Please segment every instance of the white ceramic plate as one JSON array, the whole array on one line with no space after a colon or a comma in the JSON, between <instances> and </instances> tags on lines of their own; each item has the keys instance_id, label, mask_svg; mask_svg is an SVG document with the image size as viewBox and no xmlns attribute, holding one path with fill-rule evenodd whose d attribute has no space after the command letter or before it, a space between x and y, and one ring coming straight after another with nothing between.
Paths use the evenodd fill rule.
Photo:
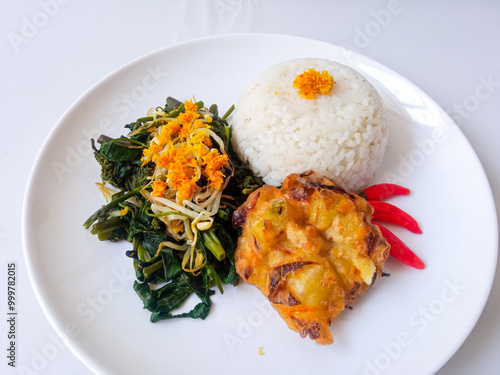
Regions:
<instances>
[{"instance_id":1,"label":"white ceramic plate","mask_svg":"<svg viewBox=\"0 0 500 375\"><path fill-rule=\"evenodd\" d=\"M464 136L443 110L418 88L391 70L363 56L326 43L289 36L246 34L196 40L162 49L130 63L107 77L88 91L64 114L47 139L33 168L25 200L23 226L25 253L33 287L48 318L80 359L98 374L135 374L139 373L192 374L198 373L279 374L430 374L438 370L460 346L476 323L490 291L497 258L497 225L491 191L478 159ZM331 325L335 344L321 347L289 330L256 289L245 285L227 287L224 295L215 294L213 309L206 320L176 320L153 324L132 288L134 276L131 261L124 254L128 244L101 243L82 227L82 222L104 202L94 184L99 178L99 168L91 153L88 139L104 133L114 137L127 133L122 126L143 116L149 107L163 105L167 95L186 100L193 96L209 105L216 102L222 112L234 103L249 80L262 70L278 62L298 57L326 57L349 65L361 72L377 87L387 107L390 137L384 163L373 182L397 182L412 189L411 196L394 198L392 202L413 215L421 225L424 234L416 235L397 228L393 230L422 257L428 266L421 272L389 259L386 269L392 277L380 279L369 292Z\"/></svg>"}]
</instances>

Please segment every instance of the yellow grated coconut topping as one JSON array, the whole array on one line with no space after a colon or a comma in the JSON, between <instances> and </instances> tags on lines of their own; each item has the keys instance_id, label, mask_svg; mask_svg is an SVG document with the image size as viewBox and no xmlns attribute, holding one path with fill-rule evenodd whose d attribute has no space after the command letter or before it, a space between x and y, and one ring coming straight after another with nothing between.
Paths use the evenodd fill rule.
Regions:
<instances>
[{"instance_id":1,"label":"yellow grated coconut topping","mask_svg":"<svg viewBox=\"0 0 500 375\"><path fill-rule=\"evenodd\" d=\"M303 73L298 75L293 82L293 88L297 89L302 98L310 100L315 99L315 95L316 93L325 95L329 95L334 83L334 79L328 71L319 72L312 68Z\"/></svg>"}]
</instances>

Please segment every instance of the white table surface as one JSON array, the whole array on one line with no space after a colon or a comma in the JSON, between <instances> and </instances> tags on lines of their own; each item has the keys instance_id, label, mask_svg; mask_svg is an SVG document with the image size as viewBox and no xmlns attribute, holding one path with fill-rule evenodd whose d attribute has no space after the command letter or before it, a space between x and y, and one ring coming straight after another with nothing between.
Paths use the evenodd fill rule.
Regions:
<instances>
[{"instance_id":1,"label":"white table surface","mask_svg":"<svg viewBox=\"0 0 500 375\"><path fill-rule=\"evenodd\" d=\"M44 140L61 115L88 88L106 75L133 59L152 51L182 41L205 36L241 32L279 33L313 38L355 50L385 65L409 79L426 92L453 117L476 151L487 174L496 203L496 211L500 213L500 124L498 112L500 104L500 1L385 1L311 0L307 1L279 0L149 1L116 0L112 1L43 0L36 1L5 0L0 3L1 144L0 149L2 212L0 216L0 303L6 311L7 264L14 262L17 266L17 331L16 368L8 367L6 355L8 323L0 324L0 374L91 374L90 370L60 341L41 310L30 284L23 256L21 236L21 218L24 190L32 164ZM438 371L439 375L464 374L500 374L500 281L497 276L484 311L471 334L453 357Z\"/></svg>"}]
</instances>

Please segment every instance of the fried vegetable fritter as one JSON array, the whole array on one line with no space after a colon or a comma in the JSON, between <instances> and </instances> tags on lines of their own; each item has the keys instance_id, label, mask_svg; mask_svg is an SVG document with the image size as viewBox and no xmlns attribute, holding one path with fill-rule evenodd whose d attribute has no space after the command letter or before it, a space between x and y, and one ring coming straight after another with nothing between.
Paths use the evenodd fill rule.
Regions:
<instances>
[{"instance_id":1,"label":"fried vegetable fritter","mask_svg":"<svg viewBox=\"0 0 500 375\"><path fill-rule=\"evenodd\" d=\"M308 336L319 344L333 344L333 337L328 327L333 319L371 286L377 277L382 275L385 261L389 255L389 246L377 226L371 224L373 208L360 196L347 192L326 178L319 178L310 171L301 175L293 173L286 178L281 189L266 185L252 193L247 200L233 215L233 225L242 228L242 234L239 238L235 258L237 273L248 283L254 285L263 293L291 329L300 333L302 337Z\"/></svg>"}]
</instances>

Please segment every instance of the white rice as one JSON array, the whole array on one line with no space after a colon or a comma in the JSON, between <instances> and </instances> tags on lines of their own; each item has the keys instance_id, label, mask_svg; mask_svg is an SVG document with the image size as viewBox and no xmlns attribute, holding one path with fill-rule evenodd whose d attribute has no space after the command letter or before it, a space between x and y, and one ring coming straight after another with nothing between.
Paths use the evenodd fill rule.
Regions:
<instances>
[{"instance_id":1,"label":"white rice","mask_svg":"<svg viewBox=\"0 0 500 375\"><path fill-rule=\"evenodd\" d=\"M307 58L287 61L272 67L259 74L241 94L231 120L236 151L242 159L250 162L252 170L263 178L265 183L272 185L279 186L288 174L314 170L318 176L326 176L342 187L350 191L358 192L370 183L374 172L381 164L385 149L388 135L383 103L375 88L360 74L351 68L331 60ZM312 68L320 72L326 70L333 76L335 83L329 96L317 94L314 100L302 99L297 90L293 88L293 82L296 76Z\"/></svg>"}]
</instances>

